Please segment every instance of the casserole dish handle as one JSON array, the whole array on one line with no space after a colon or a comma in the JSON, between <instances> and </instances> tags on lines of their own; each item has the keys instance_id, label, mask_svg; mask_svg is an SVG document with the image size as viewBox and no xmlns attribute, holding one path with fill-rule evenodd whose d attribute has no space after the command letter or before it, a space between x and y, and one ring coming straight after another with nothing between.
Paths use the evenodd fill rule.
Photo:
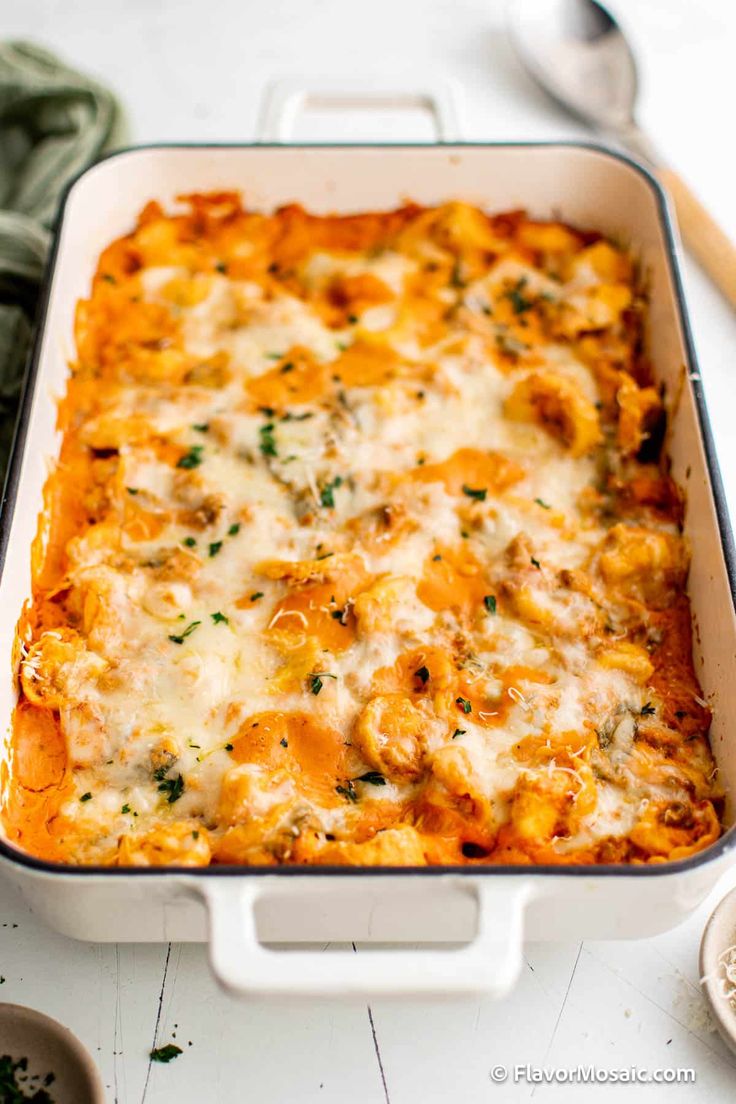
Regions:
<instances>
[{"instance_id":1,"label":"casserole dish handle","mask_svg":"<svg viewBox=\"0 0 736 1104\"><path fill-rule=\"evenodd\" d=\"M225 988L241 996L256 997L273 996L356 997L483 994L501 997L513 986L522 964L523 911L532 891L528 880L515 881L512 885L491 879L470 884L465 880L458 880L458 891L474 894L477 902L477 925L475 937L466 944L432 945L425 950L401 944L375 951L364 945L359 949L326 952L322 949L288 950L262 944L257 935L255 907L265 888L252 881L213 879L199 889L208 906L210 958L214 974Z\"/></svg>"},{"instance_id":2,"label":"casserole dish handle","mask_svg":"<svg viewBox=\"0 0 736 1104\"><path fill-rule=\"evenodd\" d=\"M357 79L332 81L324 79L287 79L274 82L265 92L259 115L256 139L261 144L287 144L292 140L296 121L300 112L311 109L325 109L349 112L368 109L387 111L424 109L431 115L439 144L457 142L461 138L460 115L458 107L458 90L451 81L440 79L423 81L421 86L394 84L385 88L371 81Z\"/></svg>"}]
</instances>

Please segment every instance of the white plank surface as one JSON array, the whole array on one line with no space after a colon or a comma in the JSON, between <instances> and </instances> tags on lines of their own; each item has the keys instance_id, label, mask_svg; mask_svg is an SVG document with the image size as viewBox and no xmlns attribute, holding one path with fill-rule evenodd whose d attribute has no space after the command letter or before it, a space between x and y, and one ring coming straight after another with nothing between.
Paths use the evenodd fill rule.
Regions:
<instances>
[{"instance_id":1,"label":"white plank surface","mask_svg":"<svg viewBox=\"0 0 736 1104\"><path fill-rule=\"evenodd\" d=\"M43 928L10 886L0 882L0 998L36 1007L62 1020L87 1044L101 1069L111 1102L165 1104L283 1104L420 1104L437 1101L505 1104L537 1097L551 1104L625 1098L629 1101L729 1100L736 1082L736 1061L711 1028L697 985L697 947L708 912L736 878L735 870L687 924L664 936L640 942L530 945L519 988L501 1005L483 1001L355 1004L238 1004L218 990L209 973L204 948L190 945L92 946L72 942ZM2 34L39 40L112 85L127 107L129 140L248 140L253 136L260 93L268 80L302 75L411 77L448 76L464 88L465 137L473 139L551 138L582 133L528 83L505 43L499 0L372 0L370 5L351 0L110 0L5 0ZM643 62L642 116L671 160L688 178L727 230L736 238L736 157L732 143L736 6L728 0L618 0L610 5L624 18ZM690 310L729 500L736 508L736 320L691 262L685 267ZM489 1073L497 1065L576 1066L580 1061L604 1067L693 1067L696 1086L574 1086L494 1084ZM148 1050L173 1040L185 1051L170 1065L149 1065ZM396 120L375 118L372 137L398 136ZM341 120L334 137L356 136L355 121Z\"/></svg>"}]
</instances>

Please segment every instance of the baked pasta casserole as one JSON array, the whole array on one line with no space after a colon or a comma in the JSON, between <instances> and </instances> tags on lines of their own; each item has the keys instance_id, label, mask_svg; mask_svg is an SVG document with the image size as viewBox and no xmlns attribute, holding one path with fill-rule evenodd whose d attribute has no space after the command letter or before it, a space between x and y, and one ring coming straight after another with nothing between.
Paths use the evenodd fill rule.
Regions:
<instances>
[{"instance_id":1,"label":"baked pasta casserole","mask_svg":"<svg viewBox=\"0 0 736 1104\"><path fill-rule=\"evenodd\" d=\"M293 204L268 215L245 209L236 193L185 196L171 213L150 202L132 232L103 251L89 297L77 305L75 361L60 411L61 453L49 478L33 556L33 593L19 624L16 648L19 688L2 816L6 838L34 855L74 865L363 864L367 865L657 863L690 855L719 837L720 794L708 742L709 714L693 669L682 498L661 455L666 415L642 347L644 304L630 254L600 235L515 212L492 216L464 203L342 216L316 216Z\"/></svg>"}]
</instances>

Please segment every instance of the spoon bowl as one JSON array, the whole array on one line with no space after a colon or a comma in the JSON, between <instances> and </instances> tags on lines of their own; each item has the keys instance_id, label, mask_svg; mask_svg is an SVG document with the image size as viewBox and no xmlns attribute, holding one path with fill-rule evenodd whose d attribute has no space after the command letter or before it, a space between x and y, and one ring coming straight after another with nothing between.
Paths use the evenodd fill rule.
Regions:
<instances>
[{"instance_id":1,"label":"spoon bowl","mask_svg":"<svg viewBox=\"0 0 736 1104\"><path fill-rule=\"evenodd\" d=\"M523 64L533 79L559 104L570 113L625 147L657 173L674 201L683 238L699 262L734 307L736 303L736 250L728 237L679 175L665 164L648 137L638 125L635 114L638 84L635 58L623 32L614 18L598 0L507 0L507 22L511 40Z\"/></svg>"},{"instance_id":2,"label":"spoon bowl","mask_svg":"<svg viewBox=\"0 0 736 1104\"><path fill-rule=\"evenodd\" d=\"M597 128L613 130L633 124L638 83L635 58L622 31L607 10L594 0L513 0L508 7L509 30L515 46L530 74L565 109Z\"/></svg>"}]
</instances>

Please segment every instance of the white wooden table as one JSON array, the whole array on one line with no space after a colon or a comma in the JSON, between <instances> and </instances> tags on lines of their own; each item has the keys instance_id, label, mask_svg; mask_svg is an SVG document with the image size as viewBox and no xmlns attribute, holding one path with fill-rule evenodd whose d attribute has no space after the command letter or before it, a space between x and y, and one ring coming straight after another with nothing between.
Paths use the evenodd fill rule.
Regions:
<instances>
[{"instance_id":1,"label":"white wooden table","mask_svg":"<svg viewBox=\"0 0 736 1104\"><path fill-rule=\"evenodd\" d=\"M329 1004L237 1004L217 989L209 973L204 948L194 945L84 945L46 931L9 885L0 884L0 998L36 1007L66 1022L90 1048L102 1071L111 1103L304 1104L394 1104L516 1102L535 1096L547 1102L626 1100L656 1102L679 1099L720 1102L730 1098L736 1084L736 1062L711 1028L698 988L697 949L703 924L712 907L736 879L735 869L689 923L664 936L640 942L530 945L520 986L505 1002ZM528 83L505 43L498 0L261 0L40 0L6 0L2 15L3 35L34 38L111 83L127 107L129 140L249 140L254 133L259 97L266 81L296 75L341 77L379 74L387 80L452 76L464 86L465 137L473 139L551 138L581 133ZM642 115L670 159L689 179L732 236L736 237L733 106L736 6L728 0L612 0L612 6L626 21L643 62ZM693 265L686 263L686 284L701 367L732 511L736 501L736 319ZM581 1061L602 1067L694 1068L696 1086L570 1086L493 1083L490 1070L499 1065L574 1067ZM148 1051L173 1040L184 1053L169 1065L150 1065ZM375 138L390 121L373 119Z\"/></svg>"}]
</instances>

